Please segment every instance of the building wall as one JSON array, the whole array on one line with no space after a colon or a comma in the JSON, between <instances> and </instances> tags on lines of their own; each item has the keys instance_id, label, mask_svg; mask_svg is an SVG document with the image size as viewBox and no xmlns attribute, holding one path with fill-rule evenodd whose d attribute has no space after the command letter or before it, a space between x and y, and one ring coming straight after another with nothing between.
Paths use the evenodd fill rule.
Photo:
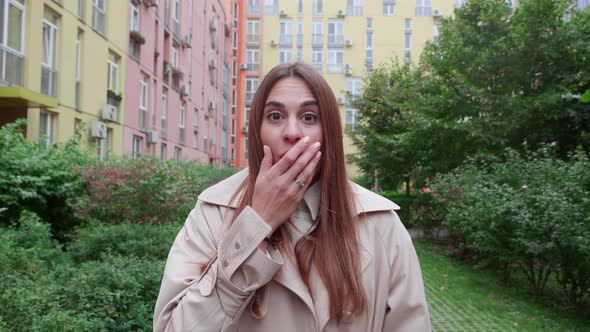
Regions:
<instances>
[{"instance_id":1,"label":"building wall","mask_svg":"<svg viewBox=\"0 0 590 332\"><path fill-rule=\"evenodd\" d=\"M73 137L76 118L86 125L82 135L81 145L93 149L96 141L89 137L89 128L91 123L99 118L106 94L106 81L105 72L108 49L122 54L125 47L124 39L116 33L122 27L124 3L116 2L107 2L106 11L107 28L104 37L93 30L91 25L92 9L89 1L86 6L83 19L78 16L78 1L64 1L61 3L47 0L43 1L25 1L24 48L25 59L24 64L24 87L37 93L41 93L41 74L44 10L51 11L57 17L56 60L57 77L56 98L59 106L47 110L55 115L55 142L63 142ZM39 140L40 108L31 107L26 110L28 120L27 137L32 140ZM80 69L83 81L80 93L80 105L76 106L76 42L78 31L82 32L82 40ZM110 125L115 139L121 139L122 126L115 123ZM112 153L121 155L122 151L120 146L114 145ZM120 65L124 68L124 62Z\"/></svg>"},{"instance_id":2,"label":"building wall","mask_svg":"<svg viewBox=\"0 0 590 332\"><path fill-rule=\"evenodd\" d=\"M297 60L298 20L303 22L302 43L302 62L312 63L312 49L317 48L312 45L313 21L322 20L322 73L332 88L336 97L346 98L347 81L354 77L362 80L367 74L367 18L372 19L372 69L395 58L401 63L406 62L405 34L410 31L410 54L409 61L413 64L417 63L426 42L434 39L435 22L439 21L441 17L451 15L455 4L455 0L444 0L432 1L431 16L416 16L416 1L396 1L394 14L390 16L383 16L383 1L362 0L362 13L347 12L347 0L323 1L323 15L314 15L312 8L313 0L302 0L302 13L299 13L299 1L278 1L277 11L270 15L264 8L266 1L262 0L261 37L262 68L261 73L266 73L279 63L279 53L281 49L291 49L293 62ZM351 46L328 47L328 23L331 19L343 21L343 32L344 40L351 40ZM343 65L350 65L351 73L329 73L327 69L329 49L341 49L343 53ZM280 24L281 20L292 20L292 43L288 46L280 46ZM349 136L345 135L345 154L353 153L355 151ZM346 104L340 104L342 125L346 127ZM357 175L358 171L354 165L349 162L347 169L350 176ZM410 30L405 30L406 18L411 20ZM440 13L433 16L435 9ZM339 15L339 10L347 15Z\"/></svg>"}]
</instances>

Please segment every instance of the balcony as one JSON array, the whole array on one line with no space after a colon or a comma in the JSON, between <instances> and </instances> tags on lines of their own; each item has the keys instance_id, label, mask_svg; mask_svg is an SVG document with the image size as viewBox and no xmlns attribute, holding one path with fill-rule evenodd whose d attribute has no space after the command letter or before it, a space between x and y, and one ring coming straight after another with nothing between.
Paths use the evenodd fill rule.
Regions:
<instances>
[{"instance_id":1,"label":"balcony","mask_svg":"<svg viewBox=\"0 0 590 332\"><path fill-rule=\"evenodd\" d=\"M291 47L293 42L293 37L291 34L281 34L279 38L279 44L280 46L284 46Z\"/></svg>"},{"instance_id":2,"label":"balcony","mask_svg":"<svg viewBox=\"0 0 590 332\"><path fill-rule=\"evenodd\" d=\"M328 47L344 47L344 36L342 35L330 35L329 33L328 38Z\"/></svg>"},{"instance_id":3,"label":"balcony","mask_svg":"<svg viewBox=\"0 0 590 332\"><path fill-rule=\"evenodd\" d=\"M48 67L42 66L41 75L41 93L53 97L57 97L57 71Z\"/></svg>"},{"instance_id":4,"label":"balcony","mask_svg":"<svg viewBox=\"0 0 590 332\"><path fill-rule=\"evenodd\" d=\"M362 16L363 14L363 7L361 6L348 6L347 9L347 15L350 16Z\"/></svg>"},{"instance_id":5,"label":"balcony","mask_svg":"<svg viewBox=\"0 0 590 332\"><path fill-rule=\"evenodd\" d=\"M258 47L260 43L260 35L258 34L248 34L247 37L247 46L249 46Z\"/></svg>"},{"instance_id":6,"label":"balcony","mask_svg":"<svg viewBox=\"0 0 590 332\"><path fill-rule=\"evenodd\" d=\"M247 66L247 71L250 72L258 72L259 70L259 64L257 63L248 63Z\"/></svg>"},{"instance_id":7,"label":"balcony","mask_svg":"<svg viewBox=\"0 0 590 332\"><path fill-rule=\"evenodd\" d=\"M24 78L24 56L18 54L11 50L0 45L0 81L5 81L12 85L23 86Z\"/></svg>"},{"instance_id":8,"label":"balcony","mask_svg":"<svg viewBox=\"0 0 590 332\"><path fill-rule=\"evenodd\" d=\"M312 46L317 47L315 46L321 47L323 44L323 34L313 34L312 37Z\"/></svg>"}]
</instances>

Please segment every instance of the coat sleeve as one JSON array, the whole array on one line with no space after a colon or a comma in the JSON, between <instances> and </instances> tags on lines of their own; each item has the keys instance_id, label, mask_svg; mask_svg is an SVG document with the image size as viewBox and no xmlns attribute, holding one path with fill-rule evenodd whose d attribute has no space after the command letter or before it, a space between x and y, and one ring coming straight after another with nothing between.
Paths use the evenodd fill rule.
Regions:
<instances>
[{"instance_id":1,"label":"coat sleeve","mask_svg":"<svg viewBox=\"0 0 590 332\"><path fill-rule=\"evenodd\" d=\"M392 217L382 233L384 237L384 242L388 255L390 276L389 277L389 290L383 331L431 331L431 324L428 306L426 301L423 280L417 255L409 235L396 213L392 211Z\"/></svg>"},{"instance_id":2,"label":"coat sleeve","mask_svg":"<svg viewBox=\"0 0 590 332\"><path fill-rule=\"evenodd\" d=\"M248 305L256 290L269 282L284 262L278 250L269 248L269 255L262 253L257 247L272 229L249 206L244 209L229 228L222 234L218 244L216 237L222 228L222 215L218 206L199 202L189 215L183 227L177 236L168 256L159 295L155 306L153 331L228 331L235 327L240 315ZM208 263L203 271L202 266Z\"/></svg>"}]
</instances>

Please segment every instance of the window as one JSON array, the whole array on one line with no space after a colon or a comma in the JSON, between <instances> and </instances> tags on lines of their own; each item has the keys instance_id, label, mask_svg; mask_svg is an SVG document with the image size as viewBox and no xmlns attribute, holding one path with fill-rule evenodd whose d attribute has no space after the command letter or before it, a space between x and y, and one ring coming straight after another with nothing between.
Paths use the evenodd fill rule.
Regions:
<instances>
[{"instance_id":1,"label":"window","mask_svg":"<svg viewBox=\"0 0 590 332\"><path fill-rule=\"evenodd\" d=\"M107 128L107 134L105 139L101 139L97 145L98 150L97 153L100 161L101 160L105 160L109 158L111 154L112 149L113 135L113 129L111 128Z\"/></svg>"},{"instance_id":2,"label":"window","mask_svg":"<svg viewBox=\"0 0 590 332\"><path fill-rule=\"evenodd\" d=\"M173 68L178 68L179 64L178 55L178 50L176 46L173 46L171 49L171 64Z\"/></svg>"},{"instance_id":3,"label":"window","mask_svg":"<svg viewBox=\"0 0 590 332\"><path fill-rule=\"evenodd\" d=\"M361 96L362 92L362 78L358 77L350 77L346 79L346 88L347 96L346 105L351 106L353 101Z\"/></svg>"},{"instance_id":4,"label":"window","mask_svg":"<svg viewBox=\"0 0 590 332\"><path fill-rule=\"evenodd\" d=\"M312 65L320 72L322 72L323 52L321 48L317 49L313 49L312 52Z\"/></svg>"},{"instance_id":5,"label":"window","mask_svg":"<svg viewBox=\"0 0 590 332\"><path fill-rule=\"evenodd\" d=\"M92 0L93 13L92 20L92 27L98 32L104 35L105 33L105 0Z\"/></svg>"},{"instance_id":6,"label":"window","mask_svg":"<svg viewBox=\"0 0 590 332\"><path fill-rule=\"evenodd\" d=\"M395 1L397 0L383 0L383 15L386 16L393 16L395 13Z\"/></svg>"},{"instance_id":7,"label":"window","mask_svg":"<svg viewBox=\"0 0 590 332\"><path fill-rule=\"evenodd\" d=\"M290 19L282 19L281 18L279 27L280 35L279 42L281 46L291 46L292 44L292 35L293 31L292 26L292 20Z\"/></svg>"},{"instance_id":8,"label":"window","mask_svg":"<svg viewBox=\"0 0 590 332\"><path fill-rule=\"evenodd\" d=\"M347 15L354 16L362 16L363 14L363 9L362 0L347 0Z\"/></svg>"},{"instance_id":9,"label":"window","mask_svg":"<svg viewBox=\"0 0 590 332\"><path fill-rule=\"evenodd\" d=\"M204 120L203 135L203 151L206 153L208 153L209 149L207 148L209 147L208 140L209 119L209 117L207 116L205 116Z\"/></svg>"},{"instance_id":10,"label":"window","mask_svg":"<svg viewBox=\"0 0 590 332\"><path fill-rule=\"evenodd\" d=\"M367 18L366 25L367 25L366 38L366 66L367 72L371 72L372 71L373 61L373 32L372 25L373 27L373 22L372 18Z\"/></svg>"},{"instance_id":11,"label":"window","mask_svg":"<svg viewBox=\"0 0 590 332\"><path fill-rule=\"evenodd\" d=\"M164 161L167 160L167 145L164 143L162 143L160 147L160 161Z\"/></svg>"},{"instance_id":12,"label":"window","mask_svg":"<svg viewBox=\"0 0 590 332\"><path fill-rule=\"evenodd\" d=\"M86 0L78 0L78 15L83 21L85 16L85 14L84 16L85 10L85 4Z\"/></svg>"},{"instance_id":13,"label":"window","mask_svg":"<svg viewBox=\"0 0 590 332\"><path fill-rule=\"evenodd\" d=\"M140 82L139 112L140 117L139 120L140 129L145 130L147 129L147 124L148 102L148 78L144 73Z\"/></svg>"},{"instance_id":14,"label":"window","mask_svg":"<svg viewBox=\"0 0 590 332\"><path fill-rule=\"evenodd\" d=\"M179 147L175 147L174 152L174 160L177 161L181 161L182 157L182 149Z\"/></svg>"},{"instance_id":15,"label":"window","mask_svg":"<svg viewBox=\"0 0 590 332\"><path fill-rule=\"evenodd\" d=\"M245 117L244 126L246 129L247 130L249 126L250 109L248 106L246 109L245 107Z\"/></svg>"},{"instance_id":16,"label":"window","mask_svg":"<svg viewBox=\"0 0 590 332\"><path fill-rule=\"evenodd\" d=\"M119 75L119 67L118 63L119 59L116 55L110 52L109 57L107 61L107 88L117 92L120 90L118 85L119 81L118 73Z\"/></svg>"},{"instance_id":17,"label":"window","mask_svg":"<svg viewBox=\"0 0 590 332\"><path fill-rule=\"evenodd\" d=\"M246 105L250 105L259 83L259 79L257 78L246 78Z\"/></svg>"},{"instance_id":18,"label":"window","mask_svg":"<svg viewBox=\"0 0 590 332\"><path fill-rule=\"evenodd\" d=\"M41 78L41 93L54 97L57 97L57 62L56 58L57 54L57 33L58 29L57 24L57 16L47 9L45 9L43 22L42 35L43 40Z\"/></svg>"},{"instance_id":19,"label":"window","mask_svg":"<svg viewBox=\"0 0 590 332\"><path fill-rule=\"evenodd\" d=\"M161 120L161 129L162 137L165 138L167 137L167 90L164 90L162 96Z\"/></svg>"},{"instance_id":20,"label":"window","mask_svg":"<svg viewBox=\"0 0 590 332\"><path fill-rule=\"evenodd\" d=\"M78 118L75 118L74 123L74 138L75 142L79 143L80 142L80 138L82 134L81 130L82 124L82 120Z\"/></svg>"},{"instance_id":21,"label":"window","mask_svg":"<svg viewBox=\"0 0 590 332\"><path fill-rule=\"evenodd\" d=\"M23 86L24 74L24 23L25 19L24 14L25 7L24 0L5 0L0 2L0 79L16 85Z\"/></svg>"},{"instance_id":22,"label":"window","mask_svg":"<svg viewBox=\"0 0 590 332\"><path fill-rule=\"evenodd\" d=\"M303 0L298 0L298 10L297 12L299 16L303 15Z\"/></svg>"},{"instance_id":23,"label":"window","mask_svg":"<svg viewBox=\"0 0 590 332\"><path fill-rule=\"evenodd\" d=\"M197 149L198 141L198 133L197 131L193 131L192 143L192 147L193 149Z\"/></svg>"},{"instance_id":24,"label":"window","mask_svg":"<svg viewBox=\"0 0 590 332\"><path fill-rule=\"evenodd\" d=\"M40 114L39 137L39 141L44 144L48 146L55 143L56 124L57 116L55 113L49 112L41 108Z\"/></svg>"},{"instance_id":25,"label":"window","mask_svg":"<svg viewBox=\"0 0 590 332\"><path fill-rule=\"evenodd\" d=\"M323 0L313 0L312 6L313 11L313 15L323 15Z\"/></svg>"},{"instance_id":26,"label":"window","mask_svg":"<svg viewBox=\"0 0 590 332\"><path fill-rule=\"evenodd\" d=\"M460 8L463 7L463 6L465 2L465 0L455 0L455 6L456 8Z\"/></svg>"},{"instance_id":27,"label":"window","mask_svg":"<svg viewBox=\"0 0 590 332\"><path fill-rule=\"evenodd\" d=\"M132 144L132 157L135 159L140 157L142 151L141 150L142 142L143 138L139 136L135 135L133 135Z\"/></svg>"},{"instance_id":28,"label":"window","mask_svg":"<svg viewBox=\"0 0 590 332\"><path fill-rule=\"evenodd\" d=\"M343 46L344 42L343 29L343 21L341 20L331 20L329 21L328 22L328 47L334 46L338 47L339 46Z\"/></svg>"},{"instance_id":29,"label":"window","mask_svg":"<svg viewBox=\"0 0 590 332\"><path fill-rule=\"evenodd\" d=\"M321 20L313 20L312 23L312 45L315 46L319 46L323 45L323 21Z\"/></svg>"},{"instance_id":30,"label":"window","mask_svg":"<svg viewBox=\"0 0 590 332\"><path fill-rule=\"evenodd\" d=\"M245 160L248 160L248 138L245 138L244 141L244 156Z\"/></svg>"},{"instance_id":31,"label":"window","mask_svg":"<svg viewBox=\"0 0 590 332\"><path fill-rule=\"evenodd\" d=\"M416 4L415 15L418 16L431 16L431 0L416 0Z\"/></svg>"},{"instance_id":32,"label":"window","mask_svg":"<svg viewBox=\"0 0 590 332\"><path fill-rule=\"evenodd\" d=\"M343 58L344 54L343 50L328 50L328 73L342 73L343 71Z\"/></svg>"},{"instance_id":33,"label":"window","mask_svg":"<svg viewBox=\"0 0 590 332\"><path fill-rule=\"evenodd\" d=\"M277 0L265 0L265 14L270 15L277 15L278 13L279 1Z\"/></svg>"},{"instance_id":34,"label":"window","mask_svg":"<svg viewBox=\"0 0 590 332\"><path fill-rule=\"evenodd\" d=\"M179 113L179 121L178 140L180 144L184 145L185 143L185 130L186 114L185 107L181 107Z\"/></svg>"},{"instance_id":35,"label":"window","mask_svg":"<svg viewBox=\"0 0 590 332\"><path fill-rule=\"evenodd\" d=\"M253 72L258 72L259 70L259 50L257 49L248 49L247 52L247 61L248 71Z\"/></svg>"},{"instance_id":36,"label":"window","mask_svg":"<svg viewBox=\"0 0 590 332\"><path fill-rule=\"evenodd\" d=\"M279 52L279 64L287 64L291 63L292 59L292 50L290 49L280 49Z\"/></svg>"},{"instance_id":37,"label":"window","mask_svg":"<svg viewBox=\"0 0 590 332\"><path fill-rule=\"evenodd\" d=\"M131 1L129 5L130 7L130 25L129 27L130 31L139 31L139 12L138 5L132 1Z\"/></svg>"},{"instance_id":38,"label":"window","mask_svg":"<svg viewBox=\"0 0 590 332\"><path fill-rule=\"evenodd\" d=\"M303 19L299 18L297 22L297 43L298 47L302 47L303 39Z\"/></svg>"},{"instance_id":39,"label":"window","mask_svg":"<svg viewBox=\"0 0 590 332\"><path fill-rule=\"evenodd\" d=\"M260 35L260 22L257 20L248 20L247 25L247 45L250 46L257 46L259 45Z\"/></svg>"},{"instance_id":40,"label":"window","mask_svg":"<svg viewBox=\"0 0 590 332\"><path fill-rule=\"evenodd\" d=\"M173 34L177 36L180 36L180 25L179 21L180 9L180 5L179 0L173 0L173 9L172 13L173 25Z\"/></svg>"},{"instance_id":41,"label":"window","mask_svg":"<svg viewBox=\"0 0 590 332\"><path fill-rule=\"evenodd\" d=\"M405 30L404 51L404 63L408 65L411 63L411 19L405 19Z\"/></svg>"},{"instance_id":42,"label":"window","mask_svg":"<svg viewBox=\"0 0 590 332\"><path fill-rule=\"evenodd\" d=\"M248 14L260 14L260 0L248 0Z\"/></svg>"},{"instance_id":43,"label":"window","mask_svg":"<svg viewBox=\"0 0 590 332\"><path fill-rule=\"evenodd\" d=\"M350 108L346 108L345 115L345 128L350 131L355 131L356 128L355 128L358 124L358 110L356 109Z\"/></svg>"},{"instance_id":44,"label":"window","mask_svg":"<svg viewBox=\"0 0 590 332\"><path fill-rule=\"evenodd\" d=\"M81 88L80 84L81 80L81 57L82 41L83 31L79 29L77 35L76 44L76 54L75 81L76 79L75 86L75 108L79 111L81 108L80 96L81 94Z\"/></svg>"},{"instance_id":45,"label":"window","mask_svg":"<svg viewBox=\"0 0 590 332\"><path fill-rule=\"evenodd\" d=\"M433 41L434 43L438 43L438 38L439 40L441 22L440 19L436 18L435 18L433 26Z\"/></svg>"},{"instance_id":46,"label":"window","mask_svg":"<svg viewBox=\"0 0 590 332\"><path fill-rule=\"evenodd\" d=\"M577 7L580 11L581 10L589 6L590 6L590 0L578 0L577 3Z\"/></svg>"}]
</instances>

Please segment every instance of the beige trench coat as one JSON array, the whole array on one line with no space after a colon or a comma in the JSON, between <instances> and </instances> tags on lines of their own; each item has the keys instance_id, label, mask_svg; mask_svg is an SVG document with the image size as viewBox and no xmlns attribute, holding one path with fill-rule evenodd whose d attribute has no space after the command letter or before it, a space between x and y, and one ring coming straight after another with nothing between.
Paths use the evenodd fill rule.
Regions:
<instances>
[{"instance_id":1,"label":"beige trench coat","mask_svg":"<svg viewBox=\"0 0 590 332\"><path fill-rule=\"evenodd\" d=\"M362 273L368 305L364 313L354 319L337 324L329 318L329 304L327 292L317 270L312 266L309 291L301 278L296 263L275 249L269 249L269 256L257 248L272 229L248 206L229 227L227 221L226 211L232 212L235 205L227 204L239 184L247 177L247 169L237 174L204 191L175 240L168 257L154 316L154 331L373 331L431 331L431 326L419 263L410 237L394 211L400 208L390 201L353 183L360 220L358 229L361 242L361 255ZM261 311L262 317L255 318L252 312L251 301L257 289L265 284ZM202 273L198 265L207 262L217 257Z\"/></svg>"}]
</instances>

